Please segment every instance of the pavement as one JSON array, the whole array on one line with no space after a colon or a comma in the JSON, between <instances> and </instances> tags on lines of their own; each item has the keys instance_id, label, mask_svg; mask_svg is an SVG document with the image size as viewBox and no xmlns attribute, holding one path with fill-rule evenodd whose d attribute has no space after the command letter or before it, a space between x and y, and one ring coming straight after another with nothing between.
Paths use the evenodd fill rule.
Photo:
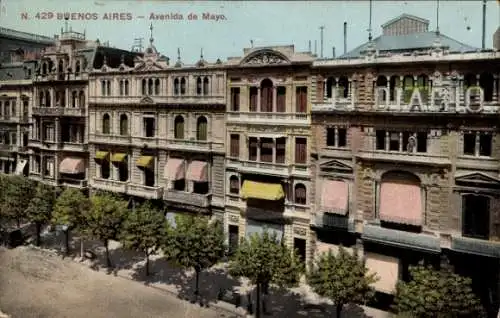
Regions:
<instances>
[{"instance_id":1,"label":"pavement","mask_svg":"<svg viewBox=\"0 0 500 318\"><path fill-rule=\"evenodd\" d=\"M93 271L68 259L64 259L52 253L27 247L20 247L12 250L0 248L0 308L12 318L86 318L90 317L98 318L177 317L193 318L198 317L232 317L213 309L200 307L153 288L148 287L133 281L119 278L97 271Z\"/></svg>"}]
</instances>

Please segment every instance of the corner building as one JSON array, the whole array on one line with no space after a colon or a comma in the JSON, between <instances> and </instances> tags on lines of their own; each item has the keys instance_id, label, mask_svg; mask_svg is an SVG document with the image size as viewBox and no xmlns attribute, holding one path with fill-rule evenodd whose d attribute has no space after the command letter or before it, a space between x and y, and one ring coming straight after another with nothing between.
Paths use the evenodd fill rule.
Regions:
<instances>
[{"instance_id":1,"label":"corner building","mask_svg":"<svg viewBox=\"0 0 500 318\"><path fill-rule=\"evenodd\" d=\"M229 243L232 249L236 248L240 238L266 230L276 233L277 237L291 247L297 248L304 260L309 258L308 252L310 209L309 192L311 188L310 165L309 155L311 142L310 125L310 67L314 58L309 52L305 53L295 52L293 45L244 49L243 57L228 58L227 66L228 90L225 181L226 185L225 202L226 220Z\"/></svg>"},{"instance_id":2,"label":"corner building","mask_svg":"<svg viewBox=\"0 0 500 318\"><path fill-rule=\"evenodd\" d=\"M151 38L151 43L142 56L133 60L131 65L123 62L111 68L106 62L99 69L95 69L90 76L90 102L89 127L91 188L126 194L139 202L145 199L153 199L167 206L167 218L173 222L177 213L212 213L222 219L224 210L224 185L225 91L226 80L222 62L209 63L202 58L194 65L185 65L179 55L176 62L171 64L169 59L156 51Z\"/></svg>"},{"instance_id":3,"label":"corner building","mask_svg":"<svg viewBox=\"0 0 500 318\"><path fill-rule=\"evenodd\" d=\"M317 253L342 245L361 249L369 269L381 278L374 286L383 295L389 296L394 293L397 281L409 279L408 267L422 260L429 264L440 264L440 255L447 255L459 273L472 277L475 291L480 295L486 307L495 312L498 308L500 296L500 203L499 188L500 141L498 137L500 56L498 52L467 51L463 44L439 34L420 36L421 41L416 48L406 46L417 33L398 35L399 44L392 35L384 35L363 45L339 59L314 62L312 116L314 172L315 213L310 220L315 230L311 244ZM396 23L413 18L404 16Z\"/></svg>"}]
</instances>

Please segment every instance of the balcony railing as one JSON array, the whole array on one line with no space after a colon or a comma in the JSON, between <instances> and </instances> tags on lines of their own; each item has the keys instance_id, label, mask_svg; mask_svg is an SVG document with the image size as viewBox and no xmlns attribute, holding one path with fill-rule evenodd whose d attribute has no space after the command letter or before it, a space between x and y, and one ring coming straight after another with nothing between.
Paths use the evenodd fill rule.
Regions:
<instances>
[{"instance_id":1,"label":"balcony railing","mask_svg":"<svg viewBox=\"0 0 500 318\"><path fill-rule=\"evenodd\" d=\"M233 158L226 158L226 166L237 169L243 172L258 173L262 173L275 175L280 176L288 176L292 174L301 175L309 175L309 165L297 164L288 164L267 162L257 161L241 160Z\"/></svg>"},{"instance_id":2,"label":"balcony railing","mask_svg":"<svg viewBox=\"0 0 500 318\"><path fill-rule=\"evenodd\" d=\"M211 194L204 194L192 193L170 189L165 191L164 190L164 195L163 200L192 205L199 207L203 207L204 208L209 206L210 202Z\"/></svg>"},{"instance_id":3,"label":"balcony railing","mask_svg":"<svg viewBox=\"0 0 500 318\"><path fill-rule=\"evenodd\" d=\"M310 118L309 114L305 113L265 112L227 112L227 121L234 123L255 123L272 124L289 125L306 124L310 123Z\"/></svg>"},{"instance_id":4,"label":"balcony railing","mask_svg":"<svg viewBox=\"0 0 500 318\"><path fill-rule=\"evenodd\" d=\"M141 197L151 199L161 199L163 196L163 187L155 186L149 186L131 183L129 183L128 186L127 190L127 194Z\"/></svg>"},{"instance_id":5,"label":"balcony railing","mask_svg":"<svg viewBox=\"0 0 500 318\"><path fill-rule=\"evenodd\" d=\"M175 150L185 150L212 151L212 142L208 141L195 140L179 139L172 139L164 140L160 140L160 146Z\"/></svg>"},{"instance_id":6,"label":"balcony railing","mask_svg":"<svg viewBox=\"0 0 500 318\"><path fill-rule=\"evenodd\" d=\"M313 220L313 225L316 227L325 229L338 230L338 229L343 230L347 230L353 232L354 230L354 222L346 215L340 215L328 213L323 213L317 212Z\"/></svg>"},{"instance_id":7,"label":"balcony railing","mask_svg":"<svg viewBox=\"0 0 500 318\"><path fill-rule=\"evenodd\" d=\"M156 148L158 145L158 137L138 137L134 136L133 138L132 136L132 142L135 146L142 147L146 145L147 147L152 148Z\"/></svg>"},{"instance_id":8,"label":"balcony railing","mask_svg":"<svg viewBox=\"0 0 500 318\"><path fill-rule=\"evenodd\" d=\"M500 258L500 241L492 241L463 237L457 236L452 238L451 249L460 252L473 254L485 256L489 257Z\"/></svg>"},{"instance_id":9,"label":"balcony railing","mask_svg":"<svg viewBox=\"0 0 500 318\"><path fill-rule=\"evenodd\" d=\"M383 161L390 162L394 162L415 163L427 165L450 165L451 163L447 157L443 156L438 156L432 155L428 153L413 153L393 151L375 150L362 150L358 152L357 157L366 160Z\"/></svg>"},{"instance_id":10,"label":"balcony railing","mask_svg":"<svg viewBox=\"0 0 500 318\"><path fill-rule=\"evenodd\" d=\"M123 145L130 144L132 140L132 137L127 135L122 135L100 134L90 134L89 137L89 143L101 143L118 144Z\"/></svg>"},{"instance_id":11,"label":"balcony railing","mask_svg":"<svg viewBox=\"0 0 500 318\"><path fill-rule=\"evenodd\" d=\"M61 145L61 150L70 151L80 152L84 152L88 151L88 144L82 143L66 142L62 142Z\"/></svg>"},{"instance_id":12,"label":"balcony railing","mask_svg":"<svg viewBox=\"0 0 500 318\"><path fill-rule=\"evenodd\" d=\"M89 185L88 184L87 180L76 179L70 178L60 178L59 181L59 183L65 185L73 187L81 188L85 188Z\"/></svg>"},{"instance_id":13,"label":"balcony railing","mask_svg":"<svg viewBox=\"0 0 500 318\"><path fill-rule=\"evenodd\" d=\"M114 180L99 178L93 178L91 184L92 187L103 190L113 192L126 193L128 188L128 182L125 182Z\"/></svg>"},{"instance_id":14,"label":"balcony railing","mask_svg":"<svg viewBox=\"0 0 500 318\"><path fill-rule=\"evenodd\" d=\"M85 116L86 109L84 108L59 107L33 107L33 115L44 116Z\"/></svg>"},{"instance_id":15,"label":"balcony railing","mask_svg":"<svg viewBox=\"0 0 500 318\"><path fill-rule=\"evenodd\" d=\"M149 98L155 103L159 103L163 104L167 103L178 104L225 104L225 96L211 95L185 95L179 96L139 95L130 95L128 96L91 96L89 99L89 103L100 104L136 104L140 103L145 98Z\"/></svg>"},{"instance_id":16,"label":"balcony railing","mask_svg":"<svg viewBox=\"0 0 500 318\"><path fill-rule=\"evenodd\" d=\"M363 240L375 242L380 244L384 244L392 246L407 248L415 250L419 250L427 252L439 253L441 251L440 246L440 238L431 234L421 233L415 233L385 228L384 228L377 224L365 224L363 230L362 236Z\"/></svg>"}]
</instances>

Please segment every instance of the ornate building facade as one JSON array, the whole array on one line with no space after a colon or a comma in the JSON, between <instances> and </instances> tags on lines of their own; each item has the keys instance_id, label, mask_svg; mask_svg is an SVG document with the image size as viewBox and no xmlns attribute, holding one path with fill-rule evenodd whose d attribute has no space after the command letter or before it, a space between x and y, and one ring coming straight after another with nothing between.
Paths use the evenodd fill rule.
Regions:
<instances>
[{"instance_id":1,"label":"ornate building facade","mask_svg":"<svg viewBox=\"0 0 500 318\"><path fill-rule=\"evenodd\" d=\"M168 58L158 53L151 38L151 44L142 57L136 58L130 67L123 63L113 68L105 63L92 72L90 83L90 162L91 188L124 193L137 199L145 198L163 201L167 207L167 218L174 222L176 213L213 213L222 219L224 211L224 165L226 80L222 62L209 63L202 58L194 65L187 65L181 62L180 55L175 63L171 65Z\"/></svg>"}]
</instances>

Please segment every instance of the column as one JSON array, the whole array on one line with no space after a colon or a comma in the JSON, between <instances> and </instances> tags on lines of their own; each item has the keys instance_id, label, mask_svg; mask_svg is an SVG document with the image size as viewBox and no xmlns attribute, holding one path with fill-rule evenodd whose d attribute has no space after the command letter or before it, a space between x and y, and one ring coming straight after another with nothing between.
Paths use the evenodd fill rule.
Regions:
<instances>
[{"instance_id":1,"label":"column","mask_svg":"<svg viewBox=\"0 0 500 318\"><path fill-rule=\"evenodd\" d=\"M55 138L55 142L59 142L61 141L60 134L60 122L59 118L56 118L55 121L55 126L54 128L55 130L54 134Z\"/></svg>"},{"instance_id":2,"label":"column","mask_svg":"<svg viewBox=\"0 0 500 318\"><path fill-rule=\"evenodd\" d=\"M480 133L478 132L476 132L475 143L475 150L474 152L476 157L479 156L480 144Z\"/></svg>"},{"instance_id":3,"label":"column","mask_svg":"<svg viewBox=\"0 0 500 318\"><path fill-rule=\"evenodd\" d=\"M51 107L55 107L56 103L56 93L55 89L49 89L49 90L51 93Z\"/></svg>"},{"instance_id":4,"label":"column","mask_svg":"<svg viewBox=\"0 0 500 318\"><path fill-rule=\"evenodd\" d=\"M276 112L277 106L277 87L275 86L273 86L273 94L272 107L272 111L273 113Z\"/></svg>"},{"instance_id":5,"label":"column","mask_svg":"<svg viewBox=\"0 0 500 318\"><path fill-rule=\"evenodd\" d=\"M498 75L493 75L493 94L492 99L494 102L498 102Z\"/></svg>"},{"instance_id":6,"label":"column","mask_svg":"<svg viewBox=\"0 0 500 318\"><path fill-rule=\"evenodd\" d=\"M323 102L328 98L327 95L327 80L323 80Z\"/></svg>"},{"instance_id":7,"label":"column","mask_svg":"<svg viewBox=\"0 0 500 318\"><path fill-rule=\"evenodd\" d=\"M399 135L399 150L400 152L404 150L403 141L404 143L403 137L403 133L400 132Z\"/></svg>"},{"instance_id":8,"label":"column","mask_svg":"<svg viewBox=\"0 0 500 318\"><path fill-rule=\"evenodd\" d=\"M261 150L260 152L261 148L261 145L260 138L261 137L257 138L257 156L256 161L259 162L260 162L260 156Z\"/></svg>"},{"instance_id":9,"label":"column","mask_svg":"<svg viewBox=\"0 0 500 318\"><path fill-rule=\"evenodd\" d=\"M187 192L192 193L193 193L194 189L194 182L190 180L189 180L187 184Z\"/></svg>"},{"instance_id":10,"label":"column","mask_svg":"<svg viewBox=\"0 0 500 318\"><path fill-rule=\"evenodd\" d=\"M384 144L385 148L384 146L385 151L389 151L390 135L391 134L387 131L384 133L386 134L385 139L385 146Z\"/></svg>"},{"instance_id":11,"label":"column","mask_svg":"<svg viewBox=\"0 0 500 318\"><path fill-rule=\"evenodd\" d=\"M276 138L272 138L273 142L272 155L272 162L275 163L276 163Z\"/></svg>"},{"instance_id":12,"label":"column","mask_svg":"<svg viewBox=\"0 0 500 318\"><path fill-rule=\"evenodd\" d=\"M336 98L334 99L338 100L340 96L339 95L339 78L335 78L335 93L333 93L333 87L332 90L332 98Z\"/></svg>"},{"instance_id":13,"label":"column","mask_svg":"<svg viewBox=\"0 0 500 318\"><path fill-rule=\"evenodd\" d=\"M260 112L261 110L261 88L259 87L257 87L257 112Z\"/></svg>"}]
</instances>

